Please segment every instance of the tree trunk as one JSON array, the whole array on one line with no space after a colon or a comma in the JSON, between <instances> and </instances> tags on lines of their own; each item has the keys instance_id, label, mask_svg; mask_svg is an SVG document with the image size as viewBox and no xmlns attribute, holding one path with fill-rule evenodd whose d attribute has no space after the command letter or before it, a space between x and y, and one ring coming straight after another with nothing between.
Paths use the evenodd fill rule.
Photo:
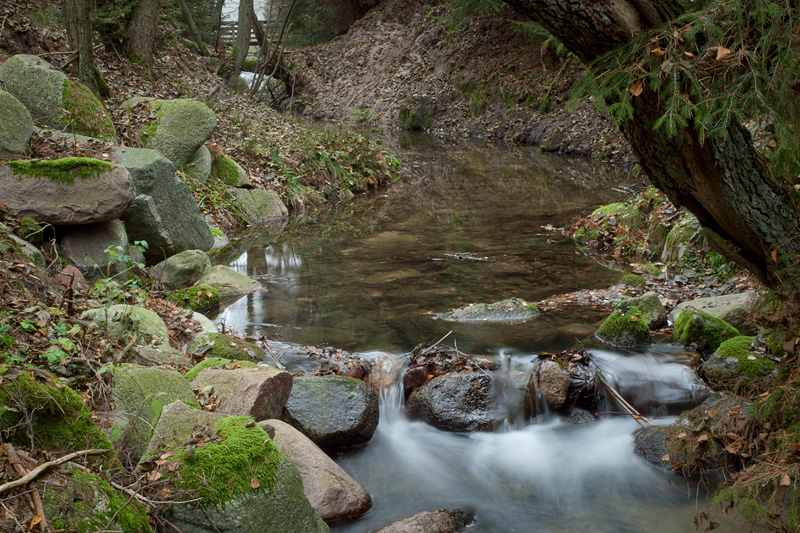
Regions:
<instances>
[{"instance_id":1,"label":"tree trunk","mask_svg":"<svg viewBox=\"0 0 800 533\"><path fill-rule=\"evenodd\" d=\"M728 126L725 138L713 137L702 143L691 124L670 138L662 128L654 129L654 124L664 111L657 93L645 88L643 93L633 99L634 115L619 126L631 145L640 164L652 182L675 204L689 209L707 229L712 245L725 255L753 273L769 286L780 284L782 271L793 266L800 252L800 239L792 238L800 225L799 208L792 191L772 176L763 159L756 150L746 129L735 121ZM505 0L511 5L541 25L556 37L574 54L587 63L625 43L640 33L677 16L680 10L670 0L606 0L583 2L551 0Z\"/></svg>"},{"instance_id":2,"label":"tree trunk","mask_svg":"<svg viewBox=\"0 0 800 533\"><path fill-rule=\"evenodd\" d=\"M158 21L161 9L161 0L140 0L136 8L128 30L129 39L127 47L129 51L145 61L149 65L152 61L158 37Z\"/></svg>"},{"instance_id":3,"label":"tree trunk","mask_svg":"<svg viewBox=\"0 0 800 533\"><path fill-rule=\"evenodd\" d=\"M235 48L236 54L234 67L228 82L228 86L232 88L237 87L239 78L248 54L251 36L250 19L249 15L250 11L254 9L253 4L253 0L240 0L239 5L236 42Z\"/></svg>"},{"instance_id":4,"label":"tree trunk","mask_svg":"<svg viewBox=\"0 0 800 533\"><path fill-rule=\"evenodd\" d=\"M91 17L91 4L89 0L65 0L62 7L67 29L68 41L71 49L75 50L78 55L78 78L80 82L88 87L96 96L98 91L94 70L94 61Z\"/></svg>"},{"instance_id":5,"label":"tree trunk","mask_svg":"<svg viewBox=\"0 0 800 533\"><path fill-rule=\"evenodd\" d=\"M186 0L178 0L181 8L182 14L187 24L190 36L195 42L201 55L208 57L210 55L195 24Z\"/></svg>"}]
</instances>

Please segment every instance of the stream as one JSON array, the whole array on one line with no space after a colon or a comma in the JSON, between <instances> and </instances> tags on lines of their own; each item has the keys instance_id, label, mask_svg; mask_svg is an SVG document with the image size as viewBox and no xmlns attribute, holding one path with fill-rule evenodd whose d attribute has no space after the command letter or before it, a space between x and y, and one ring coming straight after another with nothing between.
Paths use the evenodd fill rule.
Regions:
<instances>
[{"instance_id":1,"label":"stream","mask_svg":"<svg viewBox=\"0 0 800 533\"><path fill-rule=\"evenodd\" d=\"M336 347L375 361L403 361L417 344L434 342L446 335L464 353L498 359L507 371L528 371L537 351L558 352L575 346L575 339L588 339L605 314L600 310L579 307L549 312L520 324L455 323L437 319L434 314L470 303L496 301L515 296L532 303L560 293L611 286L623 276L585 257L559 229L569 225L572 219L623 196L616 188L632 181L626 171L543 154L535 149L462 140L443 141L420 135L405 135L390 141L390 149L401 155L406 175L385 191L293 218L286 227L244 237L240 251L223 259L233 268L262 281L268 292L246 296L224 309L215 321L248 336L265 335L275 353L291 371L312 370L317 364L304 355L306 345ZM368 532L422 511L459 507L475 512L476 522L469 532L691 532L698 512L708 511L705 497L677 475L671 478L633 455L632 434L640 427L629 417L608 414L591 424L574 426L556 414L541 415L531 424L516 423L493 433L453 434L407 418L404 413L400 386L382 391L380 424L371 441L363 447L338 454L334 459L373 496L373 508L358 520L332 526L334 532ZM680 347L658 342L642 351L622 351L591 344L595 361L622 395L644 414L666 422L703 399L702 391L689 367L692 356ZM715 516L720 531L748 531L749 527Z\"/></svg>"}]
</instances>

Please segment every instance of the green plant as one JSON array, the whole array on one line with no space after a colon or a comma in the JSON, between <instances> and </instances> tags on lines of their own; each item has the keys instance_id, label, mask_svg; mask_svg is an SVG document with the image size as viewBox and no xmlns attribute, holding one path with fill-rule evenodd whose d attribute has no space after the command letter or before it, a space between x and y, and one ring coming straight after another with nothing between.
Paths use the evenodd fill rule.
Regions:
<instances>
[{"instance_id":1,"label":"green plant","mask_svg":"<svg viewBox=\"0 0 800 533\"><path fill-rule=\"evenodd\" d=\"M90 291L90 295L102 303L108 308L116 303L132 303L139 304L149 301L149 295L144 286L144 281L135 273L144 269L145 265L137 261L130 255L125 247L119 245L106 247L105 253L109 256L106 277L96 282ZM146 252L148 248L147 241L136 241L133 246L142 253ZM122 269L116 274L112 274L113 267L121 265ZM128 278L123 282L114 279L121 276Z\"/></svg>"}]
</instances>

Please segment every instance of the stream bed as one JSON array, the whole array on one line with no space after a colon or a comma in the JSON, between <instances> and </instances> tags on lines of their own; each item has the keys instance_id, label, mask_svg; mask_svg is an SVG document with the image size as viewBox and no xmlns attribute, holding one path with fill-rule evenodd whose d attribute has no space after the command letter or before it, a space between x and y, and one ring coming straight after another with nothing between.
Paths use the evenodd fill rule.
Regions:
<instances>
[{"instance_id":1,"label":"stream bed","mask_svg":"<svg viewBox=\"0 0 800 533\"><path fill-rule=\"evenodd\" d=\"M463 353L499 359L506 370L528 370L537 351L559 352L590 336L605 313L590 308L548 312L521 324L454 323L435 318L435 314L470 303L496 301L514 296L532 302L571 291L609 287L624 275L587 259L560 230L574 218L621 197L619 187L631 181L626 171L543 154L534 149L467 141L443 141L424 136L407 135L391 141L406 167L405 177L380 194L355 199L292 219L277 238L253 238L242 252L227 259L231 267L261 281L268 290L236 301L216 317L217 322L250 336L266 335L279 358L293 371L313 369L316 363L303 356L305 345L337 347L370 359L403 361L418 343L433 343L446 335ZM368 532L422 511L460 507L476 513L475 532L695 532L694 517L707 510L706 497L677 476L671 478L633 455L632 435L639 427L633 419L608 413L591 425L574 426L555 414L490 433L450 434L405 417L399 386L382 392L380 424L369 444L333 457L373 497L373 508L361 519L333 526L335 532ZM598 365L628 400L644 413L665 421L701 400L703 394L688 366L692 356L679 347L658 343L643 351L591 350ZM748 526L715 516L721 531L750 531Z\"/></svg>"}]
</instances>

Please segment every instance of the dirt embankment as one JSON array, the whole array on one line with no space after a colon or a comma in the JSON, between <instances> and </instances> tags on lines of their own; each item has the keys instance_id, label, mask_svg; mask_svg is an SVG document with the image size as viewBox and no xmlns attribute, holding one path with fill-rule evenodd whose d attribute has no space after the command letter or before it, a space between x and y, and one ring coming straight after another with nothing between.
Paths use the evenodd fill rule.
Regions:
<instances>
[{"instance_id":1,"label":"dirt embankment","mask_svg":"<svg viewBox=\"0 0 800 533\"><path fill-rule=\"evenodd\" d=\"M434 133L479 136L498 138L540 146L545 150L621 159L629 157L629 148L610 119L597 113L588 98L584 98L573 112L566 109L571 88L583 72L576 59L541 48L546 37L526 35L513 21L522 19L511 9L489 16L474 16L460 21L451 5L420 0L388 0L371 11L345 34L325 44L290 53L289 57L303 85L302 97L306 114L319 120L344 120L393 128L423 129Z\"/></svg>"}]
</instances>

